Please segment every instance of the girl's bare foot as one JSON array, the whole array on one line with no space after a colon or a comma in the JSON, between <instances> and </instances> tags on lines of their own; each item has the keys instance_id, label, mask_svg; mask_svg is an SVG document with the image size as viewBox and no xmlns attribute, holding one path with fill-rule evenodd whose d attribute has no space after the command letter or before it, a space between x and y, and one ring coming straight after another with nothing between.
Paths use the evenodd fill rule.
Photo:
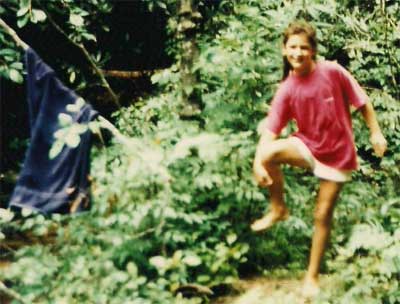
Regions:
<instances>
[{"instance_id":1,"label":"girl's bare foot","mask_svg":"<svg viewBox=\"0 0 400 304\"><path fill-rule=\"evenodd\" d=\"M262 231L267 229L271 227L276 223L279 221L283 221L289 218L289 213L287 209L286 208L278 211L273 210L261 218L255 221L251 224L251 229L256 232Z\"/></svg>"},{"instance_id":2,"label":"girl's bare foot","mask_svg":"<svg viewBox=\"0 0 400 304\"><path fill-rule=\"evenodd\" d=\"M317 279L306 277L304 281L303 287L302 290L302 296L306 298L313 298L317 296L319 294L320 290L319 283Z\"/></svg>"}]
</instances>

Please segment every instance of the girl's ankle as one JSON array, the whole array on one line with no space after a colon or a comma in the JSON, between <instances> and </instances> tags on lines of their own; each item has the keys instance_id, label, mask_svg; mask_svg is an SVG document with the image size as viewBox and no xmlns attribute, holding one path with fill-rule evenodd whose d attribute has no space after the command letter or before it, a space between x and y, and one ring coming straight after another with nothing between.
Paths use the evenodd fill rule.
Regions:
<instances>
[{"instance_id":1,"label":"girl's ankle","mask_svg":"<svg viewBox=\"0 0 400 304\"><path fill-rule=\"evenodd\" d=\"M318 284L319 282L319 280L318 275L314 275L306 274L304 280L304 282L309 283Z\"/></svg>"},{"instance_id":2,"label":"girl's ankle","mask_svg":"<svg viewBox=\"0 0 400 304\"><path fill-rule=\"evenodd\" d=\"M271 207L271 211L274 213L280 214L283 215L288 213L289 212L288 208L284 205L280 206L275 206Z\"/></svg>"},{"instance_id":3,"label":"girl's ankle","mask_svg":"<svg viewBox=\"0 0 400 304\"><path fill-rule=\"evenodd\" d=\"M289 210L286 208L282 209L276 210L271 211L276 215L276 217L282 220L286 220L289 216Z\"/></svg>"}]
</instances>

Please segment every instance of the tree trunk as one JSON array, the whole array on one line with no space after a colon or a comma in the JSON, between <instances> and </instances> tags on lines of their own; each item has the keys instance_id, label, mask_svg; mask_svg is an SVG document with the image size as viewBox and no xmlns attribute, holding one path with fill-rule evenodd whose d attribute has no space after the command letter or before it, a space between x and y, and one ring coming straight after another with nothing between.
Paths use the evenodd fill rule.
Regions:
<instances>
[{"instance_id":1,"label":"tree trunk","mask_svg":"<svg viewBox=\"0 0 400 304\"><path fill-rule=\"evenodd\" d=\"M180 4L179 15L178 37L180 38L181 42L180 74L181 80L181 100L183 107L181 114L183 116L189 117L194 116L200 113L201 103L199 94L196 94L195 86L198 80L196 75L193 71L193 65L198 56L199 51L196 42L197 24L201 17L193 0L181 0Z\"/></svg>"}]
</instances>

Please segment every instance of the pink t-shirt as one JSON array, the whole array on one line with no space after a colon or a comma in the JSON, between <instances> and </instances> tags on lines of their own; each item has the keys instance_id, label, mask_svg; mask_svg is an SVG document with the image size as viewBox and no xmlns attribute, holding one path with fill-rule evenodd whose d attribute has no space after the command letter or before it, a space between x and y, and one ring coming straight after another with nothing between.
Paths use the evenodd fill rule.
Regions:
<instances>
[{"instance_id":1,"label":"pink t-shirt","mask_svg":"<svg viewBox=\"0 0 400 304\"><path fill-rule=\"evenodd\" d=\"M350 112L350 103L357 109L366 104L368 97L354 78L343 67L336 63L328 61L317 62L315 69L308 76L298 76L291 74L281 83L274 97L268 114L266 126L272 132L279 135L281 131L292 118L297 122L298 131L292 135L301 139L306 145L317 160L331 167L343 170L352 170L357 168L357 161Z\"/></svg>"}]
</instances>

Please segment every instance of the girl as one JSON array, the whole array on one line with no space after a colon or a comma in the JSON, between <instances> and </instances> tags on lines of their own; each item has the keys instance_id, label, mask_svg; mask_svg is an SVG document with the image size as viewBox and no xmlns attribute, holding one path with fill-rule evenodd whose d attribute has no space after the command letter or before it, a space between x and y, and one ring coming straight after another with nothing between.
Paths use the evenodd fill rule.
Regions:
<instances>
[{"instance_id":1,"label":"girl","mask_svg":"<svg viewBox=\"0 0 400 304\"><path fill-rule=\"evenodd\" d=\"M381 158L387 147L387 143L380 129L372 106L363 90L351 75L337 63L326 61L316 61L317 42L315 29L306 22L298 21L289 25L284 34L283 45L284 77L273 99L269 114L259 128L261 135L256 151L253 167L255 179L260 186L268 187L270 194L270 212L250 225L253 231L261 231L269 228L277 222L287 219L289 215L283 196L283 178L280 165L287 164L310 169L321 181L314 216L315 231L313 236L308 269L305 278L302 292L305 297L315 296L319 291L318 277L320 264L329 236L334 206L344 182L350 179L351 171L357 169L357 163L349 105L353 106L360 111L370 131L370 141L376 154ZM297 122L298 131L285 139L277 139L280 133L291 118Z\"/></svg>"}]
</instances>

